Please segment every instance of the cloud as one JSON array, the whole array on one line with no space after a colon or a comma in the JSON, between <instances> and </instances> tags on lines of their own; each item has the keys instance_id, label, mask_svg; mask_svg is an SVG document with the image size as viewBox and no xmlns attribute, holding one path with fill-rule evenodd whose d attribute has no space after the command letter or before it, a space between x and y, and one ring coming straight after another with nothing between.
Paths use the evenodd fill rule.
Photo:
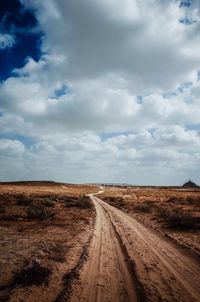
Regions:
<instances>
[{"instance_id":1,"label":"cloud","mask_svg":"<svg viewBox=\"0 0 200 302\"><path fill-rule=\"evenodd\" d=\"M20 141L14 140L0 139L0 155L4 156L5 155L9 157L16 156L16 154L19 155L23 154L24 150L25 150L24 146Z\"/></svg>"},{"instance_id":2,"label":"cloud","mask_svg":"<svg viewBox=\"0 0 200 302\"><path fill-rule=\"evenodd\" d=\"M134 134L122 135L115 135L114 137L103 140L98 135L86 133L71 135L51 135L44 137L27 149L20 141L3 140L1 143L1 158L3 166L7 167L7 170L3 169L0 174L1 178L9 179L10 175L11 167L13 167L13 171L17 170L18 174L11 177L15 179L51 179L62 181L75 182L92 182L96 181L119 182L129 182L137 184L161 184L181 184L185 179L185 173L196 181L198 180L198 163L200 159L199 151L200 137L195 131L189 132L180 128L176 131L182 132L182 137L174 135L174 129L168 130L167 137L164 129L153 135L147 131ZM195 141L196 148L183 148L188 143L193 146Z\"/></svg>"},{"instance_id":3,"label":"cloud","mask_svg":"<svg viewBox=\"0 0 200 302\"><path fill-rule=\"evenodd\" d=\"M6 34L4 34L0 33L0 50L2 50L8 48L12 48L15 44L16 43L15 39L12 35Z\"/></svg>"},{"instance_id":4,"label":"cloud","mask_svg":"<svg viewBox=\"0 0 200 302\"><path fill-rule=\"evenodd\" d=\"M35 124L35 129L30 128L32 132L48 133L48 131L65 133L70 131L71 132L94 131L99 132L112 132L135 131L143 129L157 128L163 126L168 127L172 125L179 125L183 127L190 125L194 125L199 123L200 110L199 101L199 83L198 81L169 95L155 94L157 93L147 95L139 99L127 89L120 89L115 82L115 78L106 78L99 80L84 80L71 84L69 92L58 97L52 96L61 83L48 81L52 84L45 83L47 77L43 78L42 71L37 81L34 75L11 78L4 82L0 88L0 97L1 99L0 110L12 115L16 114L22 118L25 122L29 122ZM36 66L41 64L41 62L35 63Z\"/></svg>"},{"instance_id":5,"label":"cloud","mask_svg":"<svg viewBox=\"0 0 200 302\"><path fill-rule=\"evenodd\" d=\"M50 1L41 3L35 0L28 0L25 5L38 8L38 18L46 37L43 46L44 51L56 55L66 57L66 63L60 65L60 73L69 81L79 80L83 78L95 78L108 76L113 74L117 77L123 79L125 83L135 94L176 89L180 82L190 81L191 74L199 68L199 33L193 34L198 26L198 22L187 27L179 21L185 14L176 1L163 1L153 0L149 2L132 0L120 1L103 1L95 0L77 1Z\"/></svg>"},{"instance_id":6,"label":"cloud","mask_svg":"<svg viewBox=\"0 0 200 302\"><path fill-rule=\"evenodd\" d=\"M75 182L105 181L112 182L127 182L141 184L180 184L188 178L198 181L198 174L200 138L199 120L200 112L199 100L200 94L200 82L197 75L200 68L199 33L199 9L197 5L186 6L177 1L138 1L134 0L114 1L87 0L67 1L61 0L51 1L27 0L22 2L26 8L35 11L40 30L44 33L42 43L42 58L37 62L28 56L23 68L13 70L13 76L0 84L0 130L3 136L1 142L1 153L4 167L0 175L0 179L50 179ZM187 25L179 21L185 17L197 21ZM30 138L29 144L24 143L20 136ZM18 172L13 176L12 168Z\"/></svg>"}]
</instances>

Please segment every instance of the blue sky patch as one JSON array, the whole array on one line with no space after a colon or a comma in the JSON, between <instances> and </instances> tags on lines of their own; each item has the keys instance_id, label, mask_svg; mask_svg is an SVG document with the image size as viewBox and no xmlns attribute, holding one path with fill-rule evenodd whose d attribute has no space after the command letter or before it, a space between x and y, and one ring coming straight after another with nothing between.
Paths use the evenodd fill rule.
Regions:
<instances>
[{"instance_id":1,"label":"blue sky patch","mask_svg":"<svg viewBox=\"0 0 200 302\"><path fill-rule=\"evenodd\" d=\"M24 135L20 135L15 133L8 133L4 134L0 134L0 139L17 140L21 142L25 145L26 148L30 148L36 141L37 140L33 138L29 136L29 137Z\"/></svg>"},{"instance_id":2,"label":"blue sky patch","mask_svg":"<svg viewBox=\"0 0 200 302\"><path fill-rule=\"evenodd\" d=\"M137 97L137 102L138 104L142 104L143 102L143 96L139 95Z\"/></svg>"},{"instance_id":3,"label":"blue sky patch","mask_svg":"<svg viewBox=\"0 0 200 302\"><path fill-rule=\"evenodd\" d=\"M66 95L70 93L70 90L68 86L64 84L60 87L60 88L54 91L54 93L53 97L59 98L60 97L64 95Z\"/></svg>"},{"instance_id":4,"label":"blue sky patch","mask_svg":"<svg viewBox=\"0 0 200 302\"><path fill-rule=\"evenodd\" d=\"M200 130L200 123L198 124L188 124L186 125L186 129L191 130Z\"/></svg>"},{"instance_id":5,"label":"blue sky patch","mask_svg":"<svg viewBox=\"0 0 200 302\"><path fill-rule=\"evenodd\" d=\"M191 5L191 1L187 0L181 0L180 3L179 7L181 8L182 7L190 7Z\"/></svg>"},{"instance_id":6,"label":"blue sky patch","mask_svg":"<svg viewBox=\"0 0 200 302\"><path fill-rule=\"evenodd\" d=\"M197 21L195 20L190 19L186 17L185 17L181 19L180 18L179 22L185 25L191 25L195 23L197 23Z\"/></svg>"},{"instance_id":7,"label":"blue sky patch","mask_svg":"<svg viewBox=\"0 0 200 302\"><path fill-rule=\"evenodd\" d=\"M185 89L187 89L193 85L193 83L191 82L186 82L180 86L177 90L178 93L183 93Z\"/></svg>"},{"instance_id":8,"label":"blue sky patch","mask_svg":"<svg viewBox=\"0 0 200 302\"><path fill-rule=\"evenodd\" d=\"M36 61L40 60L41 54L41 40L43 33L39 30L38 23L35 16L34 11L29 10L25 10L19 0L8 0L0 2L0 13L1 21L0 28L1 34L8 34L14 37L15 41L15 45L11 48L5 48L0 50L0 67L1 65L0 82L5 80L12 75L13 69L20 68L24 66L27 57L32 57Z\"/></svg>"},{"instance_id":9,"label":"blue sky patch","mask_svg":"<svg viewBox=\"0 0 200 302\"><path fill-rule=\"evenodd\" d=\"M112 131L114 132L106 132L97 134L101 137L102 142L103 141L106 141L108 139L122 135L126 136L130 134L134 134L133 133L132 131L128 131L118 132Z\"/></svg>"}]
</instances>

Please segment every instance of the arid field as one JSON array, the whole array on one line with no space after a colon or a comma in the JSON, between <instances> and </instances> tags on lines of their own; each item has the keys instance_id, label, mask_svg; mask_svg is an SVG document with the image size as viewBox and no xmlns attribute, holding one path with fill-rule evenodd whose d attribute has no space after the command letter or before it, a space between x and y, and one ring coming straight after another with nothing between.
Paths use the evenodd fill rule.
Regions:
<instances>
[{"instance_id":1,"label":"arid field","mask_svg":"<svg viewBox=\"0 0 200 302\"><path fill-rule=\"evenodd\" d=\"M1 292L0 297L0 301L56 301L65 288L65 282L68 282L68 274L79 262L80 258L92 232L93 228L95 213L89 198L82 198L87 193L97 192L97 188L90 186L67 186L59 184L28 183L17 185L0 185L0 192L0 286Z\"/></svg>"},{"instance_id":2,"label":"arid field","mask_svg":"<svg viewBox=\"0 0 200 302\"><path fill-rule=\"evenodd\" d=\"M200 300L200 201L200 189L133 187L115 187L107 186L101 187L90 185L72 185L49 182L21 182L23 183L0 184L0 301L25 302L50 302L69 301L73 302L84 301L94 302L109 301L113 302L130 301L183 301L191 302Z\"/></svg>"}]
</instances>

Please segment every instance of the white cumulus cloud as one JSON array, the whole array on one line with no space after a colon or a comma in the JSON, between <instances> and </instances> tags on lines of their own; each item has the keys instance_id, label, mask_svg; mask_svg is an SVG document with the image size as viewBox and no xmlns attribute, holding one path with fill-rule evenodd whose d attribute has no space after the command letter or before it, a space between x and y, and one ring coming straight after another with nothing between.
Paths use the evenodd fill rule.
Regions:
<instances>
[{"instance_id":1,"label":"white cumulus cloud","mask_svg":"<svg viewBox=\"0 0 200 302\"><path fill-rule=\"evenodd\" d=\"M200 9L197 1L189 7L180 7L180 1L138 0L84 0L43 0L20 0L29 9L34 9L41 30L44 34L42 41L42 56L38 62L28 57L24 67L13 71L14 75L0 84L0 129L3 138L0 143L1 157L3 164L0 176L1 180L18 179L49 179L77 182L103 181L112 182L127 182L139 184L180 184L190 177L199 183L200 145L200 83L198 73L200 69L199 23ZM185 18L196 22L181 22Z\"/></svg>"}]
</instances>

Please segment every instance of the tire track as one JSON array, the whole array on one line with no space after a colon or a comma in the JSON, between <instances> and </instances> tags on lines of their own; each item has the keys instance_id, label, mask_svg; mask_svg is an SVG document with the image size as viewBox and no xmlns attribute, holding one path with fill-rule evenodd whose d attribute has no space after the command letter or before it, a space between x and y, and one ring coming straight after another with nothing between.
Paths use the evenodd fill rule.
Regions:
<instances>
[{"instance_id":1,"label":"tire track","mask_svg":"<svg viewBox=\"0 0 200 302\"><path fill-rule=\"evenodd\" d=\"M104 202L95 196L90 194L96 209L96 220L95 229L89 250L89 256L88 260L83 267L80 273L80 281L73 286L73 294L70 300L72 302L102 302L106 301L115 302L140 301L159 302L163 301L168 302L196 302L200 301L200 269L199 262L185 254L181 250L161 236L148 229L133 218L120 210Z\"/></svg>"},{"instance_id":2,"label":"tire track","mask_svg":"<svg viewBox=\"0 0 200 302\"><path fill-rule=\"evenodd\" d=\"M196 260L188 257L182 253L170 243L158 236L153 232L142 225L133 218L123 212L95 197L95 199L108 213L123 243L126 247L128 255L131 259L135 259L137 275L145 288L148 301L182 301L187 302L200 301L200 267Z\"/></svg>"},{"instance_id":3,"label":"tire track","mask_svg":"<svg viewBox=\"0 0 200 302\"><path fill-rule=\"evenodd\" d=\"M89 252L89 259L85 264L80 274L80 279L73 289L73 294L70 299L71 302L85 301L90 302L102 302L106 301L125 302L133 302L144 301L144 296L141 285L136 282L136 278L133 274L133 268L128 258L125 249L123 249L117 233L112 223L108 214L99 202L96 201L95 197L91 196L95 206L97 214L96 219L95 229Z\"/></svg>"}]
</instances>

